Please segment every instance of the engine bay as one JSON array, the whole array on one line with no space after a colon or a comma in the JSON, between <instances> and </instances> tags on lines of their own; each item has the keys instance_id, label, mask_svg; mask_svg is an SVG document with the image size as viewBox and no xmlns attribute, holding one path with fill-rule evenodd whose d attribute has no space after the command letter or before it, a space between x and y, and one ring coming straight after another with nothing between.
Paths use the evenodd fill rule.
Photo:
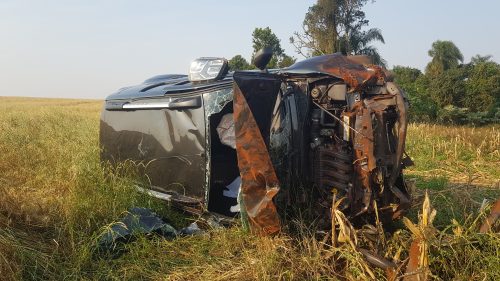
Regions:
<instances>
[{"instance_id":1,"label":"engine bay","mask_svg":"<svg viewBox=\"0 0 500 281\"><path fill-rule=\"evenodd\" d=\"M404 149L404 141L406 134L406 122L404 116L407 105L400 91L391 83L383 84L368 88L361 92L348 92L348 87L341 80L322 79L309 83L311 103L310 126L310 144L312 163L312 180L319 197L316 203L319 218L328 225L333 198L341 199L340 209L350 217L355 218L362 214L377 210L381 216L391 219L397 218L409 205L409 192L402 179L401 165Z\"/></svg>"}]
</instances>

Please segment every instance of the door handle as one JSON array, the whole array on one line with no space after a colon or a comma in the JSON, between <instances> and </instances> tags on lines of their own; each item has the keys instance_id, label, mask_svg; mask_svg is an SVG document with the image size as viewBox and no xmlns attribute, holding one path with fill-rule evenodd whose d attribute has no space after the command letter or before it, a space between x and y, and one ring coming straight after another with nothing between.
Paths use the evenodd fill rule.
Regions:
<instances>
[{"instance_id":1,"label":"door handle","mask_svg":"<svg viewBox=\"0 0 500 281\"><path fill-rule=\"evenodd\" d=\"M199 96L195 97L185 98L180 98L175 100L170 103L169 108L173 109L192 108L197 108L201 107L202 102L201 101L201 97Z\"/></svg>"}]
</instances>

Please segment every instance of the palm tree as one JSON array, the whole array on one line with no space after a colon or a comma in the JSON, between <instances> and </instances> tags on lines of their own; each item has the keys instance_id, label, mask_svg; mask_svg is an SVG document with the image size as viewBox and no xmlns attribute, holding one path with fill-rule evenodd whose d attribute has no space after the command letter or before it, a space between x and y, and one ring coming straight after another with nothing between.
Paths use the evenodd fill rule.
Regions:
<instances>
[{"instance_id":1,"label":"palm tree","mask_svg":"<svg viewBox=\"0 0 500 281\"><path fill-rule=\"evenodd\" d=\"M361 31L358 29L354 29L351 33L347 34L348 40L344 40L345 48L345 53L349 55L366 55L370 56L375 64L380 65L386 67L386 62L380 55L378 51L374 46L370 45L371 42L378 41L384 43L386 42L383 37L380 29L376 28L372 28L366 31Z\"/></svg>"},{"instance_id":2,"label":"palm tree","mask_svg":"<svg viewBox=\"0 0 500 281\"><path fill-rule=\"evenodd\" d=\"M471 64L476 65L482 63L491 62L492 58L492 55L488 55L482 56L478 54L471 58Z\"/></svg>"},{"instance_id":3,"label":"palm tree","mask_svg":"<svg viewBox=\"0 0 500 281\"><path fill-rule=\"evenodd\" d=\"M428 64L426 68L426 72L431 75L436 75L440 74L449 69L458 67L463 60L463 56L461 52L455 44L451 41L445 41L437 40L432 44L432 48L428 51L428 55L432 57L432 61Z\"/></svg>"}]
</instances>

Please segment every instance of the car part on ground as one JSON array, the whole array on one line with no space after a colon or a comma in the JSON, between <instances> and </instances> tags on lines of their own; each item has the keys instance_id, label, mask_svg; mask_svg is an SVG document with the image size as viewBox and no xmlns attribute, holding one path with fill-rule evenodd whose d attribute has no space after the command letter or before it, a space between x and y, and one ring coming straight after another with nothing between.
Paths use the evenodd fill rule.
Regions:
<instances>
[{"instance_id":1,"label":"car part on ground","mask_svg":"<svg viewBox=\"0 0 500 281\"><path fill-rule=\"evenodd\" d=\"M183 236L199 235L204 233L206 229L216 229L222 227L221 221L216 217L209 216L205 219L200 217L199 220L192 223L188 226L178 230L175 228L152 210L145 208L135 207L128 210L122 219L104 227L99 235L97 243L98 252L101 253L111 254L111 257L117 257L122 254L124 250L123 245L132 241L139 235L155 235L160 236L166 239L172 239ZM204 225L202 230L199 225L200 223Z\"/></svg>"},{"instance_id":2,"label":"car part on ground","mask_svg":"<svg viewBox=\"0 0 500 281\"><path fill-rule=\"evenodd\" d=\"M134 236L140 234L156 234L172 240L178 235L178 231L169 224L165 222L155 213L149 209L141 208L131 208L120 221L111 224L105 227L103 231L99 236L97 244L100 252L104 252L113 253L115 257L123 252L121 245L134 239Z\"/></svg>"}]
</instances>

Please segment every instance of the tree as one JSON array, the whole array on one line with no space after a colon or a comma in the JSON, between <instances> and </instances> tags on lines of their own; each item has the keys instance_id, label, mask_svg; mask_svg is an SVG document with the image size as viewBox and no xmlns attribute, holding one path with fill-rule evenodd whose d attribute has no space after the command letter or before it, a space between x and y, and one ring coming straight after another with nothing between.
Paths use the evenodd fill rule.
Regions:
<instances>
[{"instance_id":1,"label":"tree","mask_svg":"<svg viewBox=\"0 0 500 281\"><path fill-rule=\"evenodd\" d=\"M463 56L461 52L455 44L451 41L445 41L437 40L432 44L432 48L428 51L428 55L432 57L431 62L427 65L426 69L426 73L432 76L441 75L444 71L458 67L463 60Z\"/></svg>"},{"instance_id":2,"label":"tree","mask_svg":"<svg viewBox=\"0 0 500 281\"><path fill-rule=\"evenodd\" d=\"M429 86L429 93L431 97L441 109L448 105L452 105L458 107L464 107L463 101L465 94L465 86L468 74L467 73L467 68L465 67L455 68L449 69L439 74L433 76L429 76L430 81Z\"/></svg>"},{"instance_id":3,"label":"tree","mask_svg":"<svg viewBox=\"0 0 500 281\"><path fill-rule=\"evenodd\" d=\"M252 65L247 62L247 60L240 55L237 55L235 56L229 60L228 65L229 63L229 69L232 71L240 70L244 70L253 69Z\"/></svg>"},{"instance_id":4,"label":"tree","mask_svg":"<svg viewBox=\"0 0 500 281\"><path fill-rule=\"evenodd\" d=\"M418 91L417 82L416 84L417 79L424 74L418 69L409 67L401 66L395 66L392 70L394 74L395 78L395 82L406 92L417 93Z\"/></svg>"},{"instance_id":5,"label":"tree","mask_svg":"<svg viewBox=\"0 0 500 281\"><path fill-rule=\"evenodd\" d=\"M437 104L431 98L427 91L429 82L428 80L419 69L401 66L395 66L392 70L395 77L395 81L405 92L410 102L409 119L412 121L421 121L428 122L436 119L438 110Z\"/></svg>"},{"instance_id":6,"label":"tree","mask_svg":"<svg viewBox=\"0 0 500 281\"><path fill-rule=\"evenodd\" d=\"M262 48L269 47L272 49L274 55L281 56L285 51L281 48L280 41L276 35L272 31L269 27L265 28L255 28L252 34L253 40L252 39L253 44L253 48L254 52L253 55Z\"/></svg>"},{"instance_id":7,"label":"tree","mask_svg":"<svg viewBox=\"0 0 500 281\"><path fill-rule=\"evenodd\" d=\"M303 22L303 33L295 32L293 36L290 38L290 42L295 46L298 53L306 57L314 56L338 52L340 50L338 42L339 42L339 26L340 8L337 1L323 0L319 0L316 4L310 7Z\"/></svg>"},{"instance_id":8,"label":"tree","mask_svg":"<svg viewBox=\"0 0 500 281\"><path fill-rule=\"evenodd\" d=\"M470 62L466 64L460 64L463 58L459 50L451 41L435 41L430 52L434 60L430 62L425 74L415 68L399 66L394 67L392 71L394 73L395 81L405 92L410 102L409 117L411 121L438 122L442 123L482 125L500 122L500 64L493 61L490 55L485 56L477 55L471 58Z\"/></svg>"},{"instance_id":9,"label":"tree","mask_svg":"<svg viewBox=\"0 0 500 281\"><path fill-rule=\"evenodd\" d=\"M466 81L465 84L466 93L463 99L463 106L468 108L472 112L481 112L492 111L495 107L500 107L500 65L492 61L489 61L490 58L486 59L488 57L479 57L477 56L472 59L470 72Z\"/></svg>"},{"instance_id":10,"label":"tree","mask_svg":"<svg viewBox=\"0 0 500 281\"><path fill-rule=\"evenodd\" d=\"M366 31L362 31L359 29L352 30L352 31L348 37L348 48L346 48L346 54L352 54L367 55L371 57L374 63L385 67L387 62L380 56L377 49L373 46L369 44L374 41L379 41L385 44L385 41L381 33L381 30L376 28L372 28Z\"/></svg>"},{"instance_id":11,"label":"tree","mask_svg":"<svg viewBox=\"0 0 500 281\"><path fill-rule=\"evenodd\" d=\"M281 59L279 63L278 62L278 67L280 68L284 68L290 66L296 62L296 58L294 58L285 54L283 54Z\"/></svg>"},{"instance_id":12,"label":"tree","mask_svg":"<svg viewBox=\"0 0 500 281\"><path fill-rule=\"evenodd\" d=\"M281 47L280 40L272 31L269 27L264 28L255 28L252 34L253 49L252 60L258 50L267 47L271 48L273 52L273 56L267 67L270 68L285 67L295 63L295 59L285 54L285 51Z\"/></svg>"},{"instance_id":13,"label":"tree","mask_svg":"<svg viewBox=\"0 0 500 281\"><path fill-rule=\"evenodd\" d=\"M369 0L318 0L316 4L309 8L303 23L303 33L295 32L290 41L295 47L298 53L306 57L340 52L346 55L362 54L371 56L376 64L385 64L385 62L381 57L376 48L369 44L377 40L384 43L384 39L379 29L373 28L366 30L362 29L370 23L365 17L365 13L361 9Z\"/></svg>"},{"instance_id":14,"label":"tree","mask_svg":"<svg viewBox=\"0 0 500 281\"><path fill-rule=\"evenodd\" d=\"M491 62L492 56L490 55L482 56L478 54L471 58L471 64L475 65L480 63Z\"/></svg>"}]
</instances>

